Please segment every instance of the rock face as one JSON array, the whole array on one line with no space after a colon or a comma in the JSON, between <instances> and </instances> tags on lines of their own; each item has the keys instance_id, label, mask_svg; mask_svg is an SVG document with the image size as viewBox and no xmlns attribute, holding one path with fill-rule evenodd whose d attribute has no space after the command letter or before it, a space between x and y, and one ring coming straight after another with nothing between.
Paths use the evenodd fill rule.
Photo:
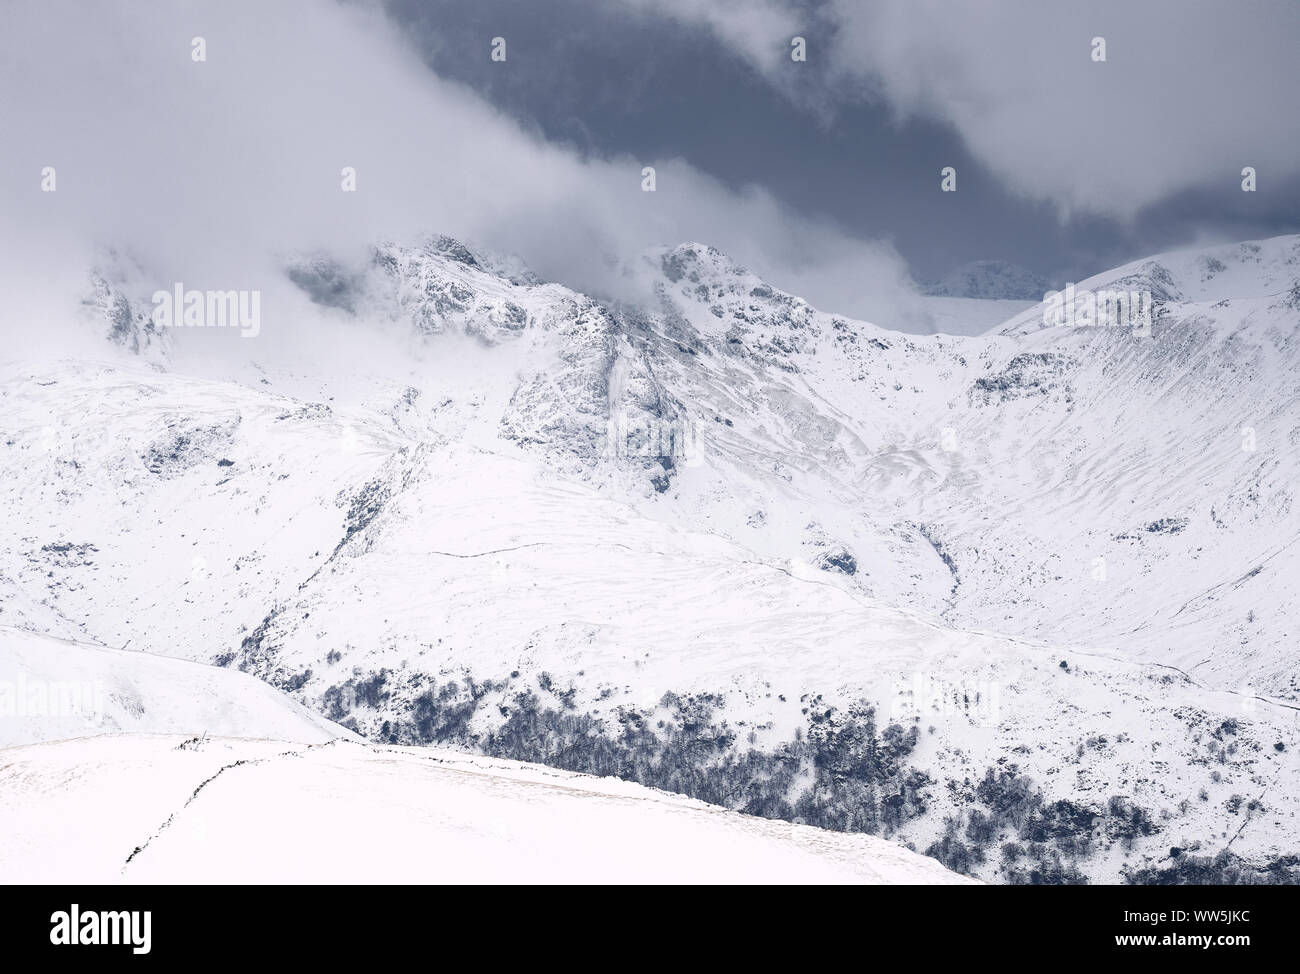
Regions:
<instances>
[{"instance_id":1,"label":"rock face","mask_svg":"<svg viewBox=\"0 0 1300 974\"><path fill-rule=\"evenodd\" d=\"M168 346L166 333L152 321L152 306L146 296L128 297L124 280L130 278L132 271L124 268L121 260L110 253L107 265L91 271L91 290L82 303L92 318L106 328L107 339L114 345L147 359L157 361L165 358Z\"/></svg>"},{"instance_id":2,"label":"rock face","mask_svg":"<svg viewBox=\"0 0 1300 974\"><path fill-rule=\"evenodd\" d=\"M1287 237L1142 260L1077 285L1150 290L1158 309L1149 338L1121 328L1045 327L1039 305L984 338L913 337L817 310L699 243L657 250L624 271L642 300L623 305L539 281L518 264L438 237L415 246L379 245L362 267L313 254L287 268L305 303L364 343L399 333L412 354L402 375L313 376L315 395L279 391L301 378L268 373L246 382L153 369L69 364L48 375L5 375L4 527L0 622L220 663L251 672L374 741L449 745L635 780L758 814L898 838L983 878L1002 881L1113 880L1184 867L1284 877L1299 786L1294 771L1300 517L1293 502L1300 426L1299 239Z\"/></svg>"}]
</instances>

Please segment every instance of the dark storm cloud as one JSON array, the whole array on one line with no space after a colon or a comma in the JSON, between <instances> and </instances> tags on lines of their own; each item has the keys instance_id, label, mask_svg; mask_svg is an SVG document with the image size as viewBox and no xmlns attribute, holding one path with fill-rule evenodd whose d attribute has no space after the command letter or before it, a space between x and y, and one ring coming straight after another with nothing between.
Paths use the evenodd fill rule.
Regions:
<instances>
[{"instance_id":1,"label":"dark storm cloud","mask_svg":"<svg viewBox=\"0 0 1300 974\"><path fill-rule=\"evenodd\" d=\"M979 257L1013 260L1054 278L1091 272L1139 255L1204 240L1263 236L1300 229L1300 138L1291 101L1300 86L1300 6L1289 2L1001 3L735 0L706 4L675 0L561 0L524 5L506 0L391 0L387 7L439 74L463 81L545 136L596 154L626 152L645 159L676 155L732 186L756 182L805 214L834 221L852 235L892 240L922 280ZM487 37L508 36L513 44L509 72L482 56ZM939 169L951 165L960 173L957 194L939 194ZM808 63L791 62L788 42L797 33L808 40ZM1240 169L1257 167L1259 191L1241 193ZM1091 60L1091 38L1106 37L1106 63Z\"/></svg>"}]
</instances>

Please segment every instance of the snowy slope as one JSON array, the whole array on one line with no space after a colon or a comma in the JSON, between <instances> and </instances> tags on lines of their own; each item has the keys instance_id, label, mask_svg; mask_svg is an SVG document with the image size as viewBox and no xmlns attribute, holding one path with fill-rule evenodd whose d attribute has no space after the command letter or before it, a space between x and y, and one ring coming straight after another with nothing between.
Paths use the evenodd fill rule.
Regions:
<instances>
[{"instance_id":1,"label":"snowy slope","mask_svg":"<svg viewBox=\"0 0 1300 974\"><path fill-rule=\"evenodd\" d=\"M1127 869L1168 867L1172 849L1228 850L1262 867L1294 852L1296 716L1293 459L1297 430L1296 237L1150 259L1093 280L1152 289L1163 310L1148 340L1117 329L1044 328L1036 307L987 337L910 336L818 311L699 243L654 251L625 272L639 304L603 303L437 237L417 247L379 246L366 266L346 267L318 254L289 266L305 305L346 347L345 368L261 355L248 369L216 368L186 351L189 334L149 335L135 295L97 291L108 347L141 350L98 361L10 364L0 377L4 522L0 623L243 668L374 740L445 744L636 778L767 815L892 834L990 879L1031 875L998 849L1022 843L1041 874L1116 879Z\"/></svg>"},{"instance_id":2,"label":"snowy slope","mask_svg":"<svg viewBox=\"0 0 1300 974\"><path fill-rule=\"evenodd\" d=\"M229 735L318 743L352 735L259 681L242 673L147 653L81 644L0 626L0 747L112 733L169 733Z\"/></svg>"},{"instance_id":3,"label":"snowy slope","mask_svg":"<svg viewBox=\"0 0 1300 974\"><path fill-rule=\"evenodd\" d=\"M871 836L842 834L749 817L628 783L430 749L378 748L343 741L314 745L211 738L196 748L175 737L130 735L0 750L0 883L542 883L569 882L655 883L959 883L968 881L928 859Z\"/></svg>"}]
</instances>

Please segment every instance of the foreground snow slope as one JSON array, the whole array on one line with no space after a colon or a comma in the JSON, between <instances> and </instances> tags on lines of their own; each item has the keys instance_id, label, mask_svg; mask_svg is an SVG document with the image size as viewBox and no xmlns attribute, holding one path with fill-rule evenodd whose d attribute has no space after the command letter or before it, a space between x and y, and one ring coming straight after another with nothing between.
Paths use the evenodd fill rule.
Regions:
<instances>
[{"instance_id":1,"label":"foreground snow slope","mask_svg":"<svg viewBox=\"0 0 1300 974\"><path fill-rule=\"evenodd\" d=\"M0 626L0 747L117 732L237 735L319 743L351 734L259 680L232 670L139 652L84 644Z\"/></svg>"},{"instance_id":2,"label":"foreground snow slope","mask_svg":"<svg viewBox=\"0 0 1300 974\"><path fill-rule=\"evenodd\" d=\"M48 883L630 882L649 883L968 883L930 859L870 836L841 834L746 816L628 783L430 749L374 747L340 740L321 746L213 738L196 748L177 737L130 735L0 749L0 881Z\"/></svg>"}]
</instances>

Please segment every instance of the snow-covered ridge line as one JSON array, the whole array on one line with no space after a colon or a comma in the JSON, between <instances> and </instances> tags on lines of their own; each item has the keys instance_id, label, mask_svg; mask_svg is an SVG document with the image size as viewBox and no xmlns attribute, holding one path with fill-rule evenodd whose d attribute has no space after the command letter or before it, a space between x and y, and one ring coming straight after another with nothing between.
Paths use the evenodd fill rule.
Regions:
<instances>
[{"instance_id":1,"label":"snow-covered ridge line","mask_svg":"<svg viewBox=\"0 0 1300 974\"><path fill-rule=\"evenodd\" d=\"M42 635L7 626L0 626L0 747L113 733L183 733L290 739L313 743L353 735L257 680L229 669L128 649L116 649Z\"/></svg>"},{"instance_id":2,"label":"snow-covered ridge line","mask_svg":"<svg viewBox=\"0 0 1300 974\"><path fill-rule=\"evenodd\" d=\"M871 836L839 834L746 816L628 783L427 749L379 748L342 741L312 746L213 737L199 742L164 736L123 735L0 750L0 828L9 839L0 850L0 881L50 883L492 883L969 883L931 860Z\"/></svg>"}]
</instances>

